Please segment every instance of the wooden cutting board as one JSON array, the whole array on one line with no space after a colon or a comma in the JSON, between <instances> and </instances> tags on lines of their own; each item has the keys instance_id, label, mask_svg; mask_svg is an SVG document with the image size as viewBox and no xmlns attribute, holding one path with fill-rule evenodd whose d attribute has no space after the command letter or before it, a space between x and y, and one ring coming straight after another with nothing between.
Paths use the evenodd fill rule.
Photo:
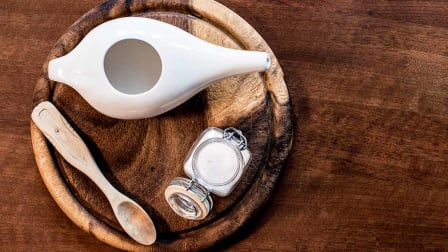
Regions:
<instances>
[{"instance_id":1,"label":"wooden cutting board","mask_svg":"<svg viewBox=\"0 0 448 252\"><path fill-rule=\"evenodd\" d=\"M290 150L292 138L291 111L290 99L280 66L269 47L256 31L239 16L219 3L205 0L176 1L149 0L145 1L108 1L90 11L82 17L65 32L50 52L34 91L34 105L49 99L57 106L88 145L102 171L115 187L139 203L152 217L158 232L158 240L153 246L143 246L136 243L125 234L114 217L107 200L91 181L64 161L51 147L33 123L31 127L34 153L43 180L54 199L68 217L84 230L112 246L127 250L187 250L207 248L230 236L261 208L269 198ZM255 73L237 76L224 80L202 92L174 110L155 118L140 120L126 121L109 118L94 110L70 87L49 80L47 72L48 60L68 54L92 28L108 20L125 16L139 16L160 20L174 25L208 41L225 47L270 52L272 59L272 68L264 73ZM250 167L233 193L227 198L214 198L214 208L206 219L199 221L186 220L176 215L165 201L163 193L171 178L183 176L182 165L190 147L202 131L210 126L223 128L232 126L241 129L247 137L253 157Z\"/></svg>"}]
</instances>

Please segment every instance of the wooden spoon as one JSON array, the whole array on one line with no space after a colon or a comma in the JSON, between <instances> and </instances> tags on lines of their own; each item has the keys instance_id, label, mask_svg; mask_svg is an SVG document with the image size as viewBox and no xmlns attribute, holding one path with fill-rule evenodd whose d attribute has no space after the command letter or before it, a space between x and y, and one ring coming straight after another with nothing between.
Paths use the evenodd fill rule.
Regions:
<instances>
[{"instance_id":1,"label":"wooden spoon","mask_svg":"<svg viewBox=\"0 0 448 252\"><path fill-rule=\"evenodd\" d=\"M32 119L37 126L63 157L73 166L89 177L100 189L105 195L109 201L115 215L120 224L128 235L136 241L145 245L150 245L156 241L156 232L155 227L150 217L140 205L121 193L109 183L100 170L84 142L52 103L45 101L36 106L32 113Z\"/></svg>"}]
</instances>

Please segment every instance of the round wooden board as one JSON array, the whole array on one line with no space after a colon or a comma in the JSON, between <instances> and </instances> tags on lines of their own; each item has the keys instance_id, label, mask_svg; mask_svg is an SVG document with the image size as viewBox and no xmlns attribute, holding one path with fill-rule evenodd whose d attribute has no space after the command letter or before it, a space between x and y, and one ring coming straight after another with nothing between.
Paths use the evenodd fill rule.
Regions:
<instances>
[{"instance_id":1,"label":"round wooden board","mask_svg":"<svg viewBox=\"0 0 448 252\"><path fill-rule=\"evenodd\" d=\"M152 217L158 232L158 241L151 246L143 246L136 243L126 235L116 221L105 197L89 179L68 164L54 151L34 124L31 124L31 132L36 160L43 180L54 199L68 217L84 230L112 246L126 250L192 250L206 248L231 235L249 219L268 200L291 148L292 135L290 99L281 68L269 47L256 31L239 16L217 2L200 0L178 1L147 0L143 1L108 1L87 13L66 31L50 52L34 91L34 105L49 99L57 106L88 145L102 171L112 184L142 205ZM160 20L177 26L205 40L226 47L270 52L272 59L272 68L267 72L242 75L226 79L202 92L174 110L158 117L144 120L125 121L109 118L95 111L70 87L49 80L47 72L48 60L68 54L92 28L108 20L125 16L140 16ZM163 193L170 180L177 176L183 176L182 164L191 145L203 130L211 126L224 128L231 126L241 129L247 137L253 160L242 181L228 198L213 198L215 205L209 216L201 221L186 220L174 214L164 200Z\"/></svg>"}]
</instances>

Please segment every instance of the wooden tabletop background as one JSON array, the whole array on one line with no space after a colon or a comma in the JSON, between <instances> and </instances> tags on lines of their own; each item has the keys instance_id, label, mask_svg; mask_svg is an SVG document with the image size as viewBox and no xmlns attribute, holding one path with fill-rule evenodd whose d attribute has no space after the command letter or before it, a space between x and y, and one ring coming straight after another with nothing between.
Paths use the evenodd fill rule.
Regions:
<instances>
[{"instance_id":1,"label":"wooden tabletop background","mask_svg":"<svg viewBox=\"0 0 448 252\"><path fill-rule=\"evenodd\" d=\"M220 0L255 27L275 52L283 68L293 102L295 133L293 148L289 160L271 200L263 211L231 239L219 246L226 249L243 250L266 249L271 250L306 251L351 249L366 250L397 250L448 249L448 72L448 1L358 1L336 0L332 1L296 0ZM0 0L0 251L114 251L81 230L64 215L47 192L38 172L32 151L29 128L33 89L48 51L68 26L102 1L96 0L63 1L49 0L32 1Z\"/></svg>"}]
</instances>

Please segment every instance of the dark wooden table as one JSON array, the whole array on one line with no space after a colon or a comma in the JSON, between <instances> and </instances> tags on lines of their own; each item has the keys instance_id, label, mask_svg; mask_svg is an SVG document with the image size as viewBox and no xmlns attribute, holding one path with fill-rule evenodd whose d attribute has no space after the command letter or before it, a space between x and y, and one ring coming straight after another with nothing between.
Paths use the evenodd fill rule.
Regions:
<instances>
[{"instance_id":1,"label":"dark wooden table","mask_svg":"<svg viewBox=\"0 0 448 252\"><path fill-rule=\"evenodd\" d=\"M448 69L448 1L366 1L222 0L221 2L238 13L256 28L271 46L283 67L293 102L295 117L295 136L292 154L270 202L261 214L221 247L237 250L335 250L348 249L371 250L396 249L403 250L448 249ZM0 251L101 251L114 250L78 228L62 213L48 193L37 170L31 146L29 128L33 88L48 51L65 29L84 13L101 2L97 0L63 1L47 0L33 1L1 0L0 5L0 200Z\"/></svg>"}]
</instances>

